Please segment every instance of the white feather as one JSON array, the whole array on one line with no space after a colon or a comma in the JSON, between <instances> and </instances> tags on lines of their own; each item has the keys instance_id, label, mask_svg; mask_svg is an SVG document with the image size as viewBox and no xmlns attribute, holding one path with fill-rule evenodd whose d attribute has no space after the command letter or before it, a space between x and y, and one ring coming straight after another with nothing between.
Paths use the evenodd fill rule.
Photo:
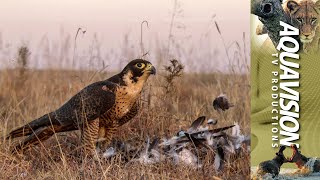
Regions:
<instances>
[{"instance_id":1,"label":"white feather","mask_svg":"<svg viewBox=\"0 0 320 180\"><path fill-rule=\"evenodd\" d=\"M103 154L103 157L106 158L108 158L114 156L116 153L114 148L112 147L108 148Z\"/></svg>"},{"instance_id":2,"label":"white feather","mask_svg":"<svg viewBox=\"0 0 320 180\"><path fill-rule=\"evenodd\" d=\"M221 158L217 152L215 155L214 164L214 166L216 171L220 169L221 163Z\"/></svg>"}]
</instances>

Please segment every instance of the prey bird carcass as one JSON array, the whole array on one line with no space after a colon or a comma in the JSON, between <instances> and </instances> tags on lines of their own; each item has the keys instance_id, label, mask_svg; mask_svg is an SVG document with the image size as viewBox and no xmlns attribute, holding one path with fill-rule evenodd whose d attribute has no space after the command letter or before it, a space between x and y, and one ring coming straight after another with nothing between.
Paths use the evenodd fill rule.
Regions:
<instances>
[{"instance_id":1,"label":"prey bird carcass","mask_svg":"<svg viewBox=\"0 0 320 180\"><path fill-rule=\"evenodd\" d=\"M138 162L145 165L159 163L165 161L170 161L174 164L178 164L190 166L194 168L199 168L203 166L203 162L202 161L206 155L211 153L214 154L213 167L217 170L223 170L223 166L230 156L239 154L242 149L244 150L241 152L249 153L248 148L242 148L242 145L250 146L249 140L250 142L249 136L243 135L240 132L240 126L236 123L232 125L218 128L211 127L213 119L209 119L205 124L206 117L202 116L195 120L187 130L180 130L172 138L155 138L150 144L150 139L148 138L144 148L136 150L136 156L132 157L132 159L127 161L127 163ZM120 148L111 147L106 150L105 155L106 158L111 158L119 153L123 156L123 151L120 150L114 154L114 149L118 149ZM224 132L229 129L231 129L231 133ZM124 146L128 146L132 147L132 144Z\"/></svg>"}]
</instances>

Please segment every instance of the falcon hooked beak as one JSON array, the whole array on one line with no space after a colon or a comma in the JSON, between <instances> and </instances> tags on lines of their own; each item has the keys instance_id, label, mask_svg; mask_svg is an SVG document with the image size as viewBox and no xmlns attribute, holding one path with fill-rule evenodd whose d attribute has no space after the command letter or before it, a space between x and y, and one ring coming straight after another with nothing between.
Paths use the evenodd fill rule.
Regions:
<instances>
[{"instance_id":1,"label":"falcon hooked beak","mask_svg":"<svg viewBox=\"0 0 320 180\"><path fill-rule=\"evenodd\" d=\"M150 65L149 63L147 67L146 70L147 71L151 73L149 74L156 75L156 70L154 66L150 63Z\"/></svg>"}]
</instances>

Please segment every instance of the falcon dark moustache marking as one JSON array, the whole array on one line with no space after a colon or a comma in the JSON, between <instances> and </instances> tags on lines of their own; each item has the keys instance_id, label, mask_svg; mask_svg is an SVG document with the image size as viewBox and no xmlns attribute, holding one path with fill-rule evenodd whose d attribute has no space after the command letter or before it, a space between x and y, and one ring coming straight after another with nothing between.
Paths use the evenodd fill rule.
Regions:
<instances>
[{"instance_id":1,"label":"falcon dark moustache marking","mask_svg":"<svg viewBox=\"0 0 320 180\"><path fill-rule=\"evenodd\" d=\"M280 25L285 29L279 32L281 38L276 48L280 52L272 55L279 59L272 61L272 63L280 66L280 71L273 71L272 73L275 78L271 80L273 84L272 89L273 92L272 97L274 100L272 103L273 108L272 110L272 114L278 114L272 117L272 120L278 121L273 123L272 132L273 133L272 138L272 147L279 147L280 145L289 146L292 144L296 144L299 148L299 144L293 142L299 139L298 131L300 126L298 121L300 108L299 107L300 94L298 90L300 85L299 80L299 72L297 71L299 68L299 63L296 61L299 60L299 56L298 52L300 48L299 46L299 42L291 36L299 36L299 29L280 21ZM280 133L278 128L280 124Z\"/></svg>"}]
</instances>

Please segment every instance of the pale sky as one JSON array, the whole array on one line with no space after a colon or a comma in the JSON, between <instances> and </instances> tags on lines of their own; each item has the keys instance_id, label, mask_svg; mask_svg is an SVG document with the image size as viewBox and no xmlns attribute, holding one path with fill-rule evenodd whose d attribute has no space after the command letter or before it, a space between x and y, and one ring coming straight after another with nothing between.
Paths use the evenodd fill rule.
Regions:
<instances>
[{"instance_id":1,"label":"pale sky","mask_svg":"<svg viewBox=\"0 0 320 180\"><path fill-rule=\"evenodd\" d=\"M174 0L0 0L0 31L5 42L14 45L18 45L22 42L27 42L31 44L37 44L45 34L50 40L59 39L63 28L63 33L69 33L73 38L78 27L85 27L87 31L86 35L79 42L80 46L84 46L91 41L94 33L96 33L101 41L104 48L115 49L119 46L125 34L130 34L134 40L139 40L140 36L140 22L146 19L149 23L150 28L145 31L145 39L157 39L166 43L173 4ZM186 0L180 0L183 17L177 17L176 21L183 24L186 28L183 32L177 31L173 32L178 36L191 36L195 42L212 26L212 16L215 15L214 19L218 22L224 38L227 44L235 40L242 41L244 31L247 36L246 42L249 42L250 5L249 0Z\"/></svg>"}]
</instances>

